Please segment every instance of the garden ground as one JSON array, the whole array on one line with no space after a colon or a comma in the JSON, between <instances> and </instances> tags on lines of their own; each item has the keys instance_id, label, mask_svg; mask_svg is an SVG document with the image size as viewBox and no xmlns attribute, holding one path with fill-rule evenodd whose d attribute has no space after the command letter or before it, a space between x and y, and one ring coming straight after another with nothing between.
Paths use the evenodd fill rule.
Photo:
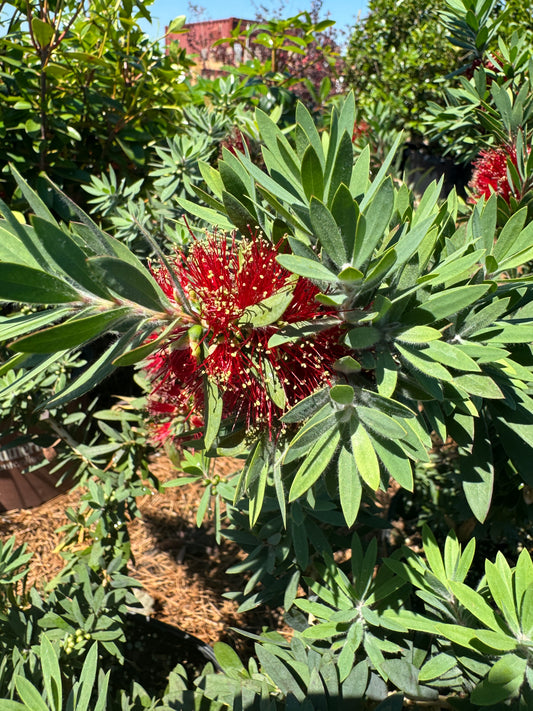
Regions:
<instances>
[{"instance_id":1,"label":"garden ground","mask_svg":"<svg viewBox=\"0 0 533 711\"><path fill-rule=\"evenodd\" d=\"M153 617L176 626L210 645L218 641L228 642L243 654L250 653L247 640L231 628L245 629L258 633L264 627L275 629L281 625L278 611L257 611L239 615L236 603L222 597L223 593L240 588L242 581L236 576L228 576L225 572L241 555L234 544L223 540L220 546L216 544L214 530L209 524L196 528L196 513L203 486L188 485L149 495L137 500L142 517L133 520L128 526L135 563L129 573L142 584L147 596L143 597ZM34 580L41 589L63 568L64 561L57 549L62 535L56 530L68 522L65 511L69 506L75 508L82 493L80 488L58 496L37 508L15 510L0 514L0 536L4 539L15 533L18 545L26 542L33 554L28 587ZM153 459L151 470L162 483L176 477L176 471L166 456L158 456ZM243 464L236 459L221 459L218 464L220 474L230 474Z\"/></svg>"}]
</instances>

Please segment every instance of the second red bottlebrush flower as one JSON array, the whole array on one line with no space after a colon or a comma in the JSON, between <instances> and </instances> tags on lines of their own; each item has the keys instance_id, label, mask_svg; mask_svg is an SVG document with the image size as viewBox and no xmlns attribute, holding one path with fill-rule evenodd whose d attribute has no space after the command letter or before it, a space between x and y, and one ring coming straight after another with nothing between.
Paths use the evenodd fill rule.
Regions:
<instances>
[{"instance_id":1,"label":"second red bottlebrush flower","mask_svg":"<svg viewBox=\"0 0 533 711\"><path fill-rule=\"evenodd\" d=\"M476 202L482 197L488 199L493 192L497 192L508 204L512 190L512 186L509 181L506 161L510 160L516 167L517 161L515 146L511 145L494 148L489 148L481 151L479 156L473 164L473 174L469 185L472 191L470 202Z\"/></svg>"},{"instance_id":2,"label":"second red bottlebrush flower","mask_svg":"<svg viewBox=\"0 0 533 711\"><path fill-rule=\"evenodd\" d=\"M277 248L260 238L238 239L216 234L194 241L187 253L178 253L170 266L197 316L197 326L179 328L170 338L170 345L149 358L147 368L153 380L150 408L153 414L165 420L187 421L198 426L202 424L206 381L217 386L223 401L223 418L244 422L247 427L275 429L280 415L287 409L331 381L336 360L347 353L345 347L339 344L343 326L330 322L335 313L314 301L319 289L308 279L296 277L276 262ZM270 337L293 324L316 321L329 316L326 327L296 341L287 340L269 347ZM180 301L166 267L153 270L155 277L171 301ZM161 435L169 434L167 424Z\"/></svg>"}]
</instances>

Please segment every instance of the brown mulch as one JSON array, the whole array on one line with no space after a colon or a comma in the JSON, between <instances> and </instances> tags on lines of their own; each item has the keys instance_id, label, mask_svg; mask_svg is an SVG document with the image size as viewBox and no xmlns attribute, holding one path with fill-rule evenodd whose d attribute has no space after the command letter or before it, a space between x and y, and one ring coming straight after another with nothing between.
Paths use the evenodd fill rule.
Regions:
<instances>
[{"instance_id":1,"label":"brown mulch","mask_svg":"<svg viewBox=\"0 0 533 711\"><path fill-rule=\"evenodd\" d=\"M226 569L242 558L242 552L233 544L224 540L218 546L211 522L206 522L198 529L196 525L196 513L203 486L189 484L142 497L137 502L142 516L131 521L128 525L134 559L130 574L141 583L153 600L152 617L173 624L211 645L217 641L228 641L244 655L251 652L249 642L231 628L245 629L259 634L264 626L273 629L280 627L279 611L262 609L244 614L237 613L238 604L222 597L225 592L242 589L245 583L241 576L225 574ZM0 514L0 537L4 540L14 533L18 545L26 542L34 554L31 563L30 579L41 589L63 568L64 560L56 550L62 536L55 530L69 521L64 512L68 506L76 508L82 492L78 489L58 496L36 508L14 510ZM153 459L151 470L162 483L180 475L164 455ZM241 461L227 458L217 461L217 473L225 477L242 467Z\"/></svg>"}]
</instances>

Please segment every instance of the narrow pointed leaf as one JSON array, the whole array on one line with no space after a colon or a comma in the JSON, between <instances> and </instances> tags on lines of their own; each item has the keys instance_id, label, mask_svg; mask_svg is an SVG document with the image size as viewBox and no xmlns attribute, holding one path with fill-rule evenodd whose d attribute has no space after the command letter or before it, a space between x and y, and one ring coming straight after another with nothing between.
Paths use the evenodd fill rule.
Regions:
<instances>
[{"instance_id":1,"label":"narrow pointed leaf","mask_svg":"<svg viewBox=\"0 0 533 711\"><path fill-rule=\"evenodd\" d=\"M151 310L158 312L164 311L166 307L166 297L156 282L146 270L141 271L129 263L115 257L103 256L99 257L91 257L88 261L95 273L106 286L122 298Z\"/></svg>"},{"instance_id":2,"label":"narrow pointed leaf","mask_svg":"<svg viewBox=\"0 0 533 711\"><path fill-rule=\"evenodd\" d=\"M320 438L311 449L308 455L298 470L291 486L289 493L289 502L294 501L305 493L318 479L330 462L334 454L340 439L340 433L337 431L328 431L320 437Z\"/></svg>"},{"instance_id":3,"label":"narrow pointed leaf","mask_svg":"<svg viewBox=\"0 0 533 711\"><path fill-rule=\"evenodd\" d=\"M75 289L64 281L52 275L33 268L22 265L2 262L0 266L0 301L40 304L55 304L80 301L81 297Z\"/></svg>"},{"instance_id":4,"label":"narrow pointed leaf","mask_svg":"<svg viewBox=\"0 0 533 711\"><path fill-rule=\"evenodd\" d=\"M73 348L102 334L107 332L131 311L127 308L120 308L108 312L96 314L82 318L75 318L63 323L45 329L37 333L19 339L8 345L10 349L17 352L32 353L53 353L61 350Z\"/></svg>"}]
</instances>

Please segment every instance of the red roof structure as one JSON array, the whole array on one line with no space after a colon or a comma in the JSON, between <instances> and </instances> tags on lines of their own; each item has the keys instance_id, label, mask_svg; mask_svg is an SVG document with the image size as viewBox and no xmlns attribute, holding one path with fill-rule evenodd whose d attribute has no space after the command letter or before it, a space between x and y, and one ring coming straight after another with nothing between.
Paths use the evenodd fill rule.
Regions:
<instances>
[{"instance_id":1,"label":"red roof structure","mask_svg":"<svg viewBox=\"0 0 533 711\"><path fill-rule=\"evenodd\" d=\"M223 48L213 48L213 43L220 39L230 37L231 33L240 26L244 30L248 29L254 22L240 18L230 17L230 18L189 23L184 25L185 33L166 33L165 44L167 51L172 42L176 42L190 54L198 55L197 66L197 73L213 78L224 74L221 68L225 64L238 64L246 59L246 40L243 36L243 44L237 44L232 48L228 46Z\"/></svg>"}]
</instances>

